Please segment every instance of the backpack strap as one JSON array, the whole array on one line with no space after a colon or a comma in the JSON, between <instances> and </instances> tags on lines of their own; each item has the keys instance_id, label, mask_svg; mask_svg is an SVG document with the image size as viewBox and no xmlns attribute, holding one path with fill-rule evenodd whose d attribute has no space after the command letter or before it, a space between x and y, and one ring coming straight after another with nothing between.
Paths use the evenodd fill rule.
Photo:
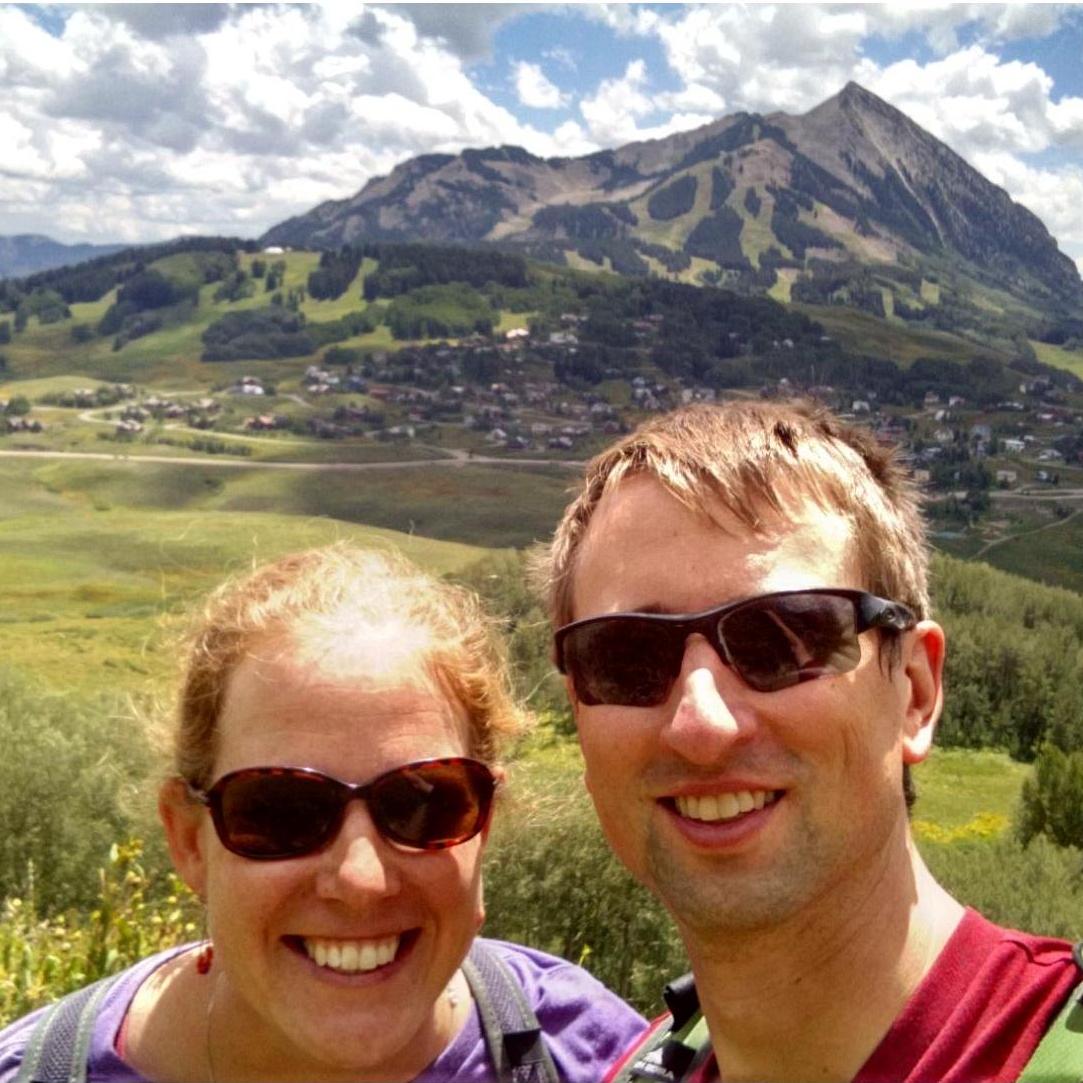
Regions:
<instances>
[{"instance_id":1,"label":"backpack strap","mask_svg":"<svg viewBox=\"0 0 1083 1083\"><path fill-rule=\"evenodd\" d=\"M648 1029L610 1070L604 1083L633 1083L638 1080L653 1083L679 1083L694 1065L700 1063L711 1052L709 1031L699 1008L698 994L691 974L687 974L669 984L663 994L669 1010L654 1020Z\"/></svg>"},{"instance_id":2,"label":"backpack strap","mask_svg":"<svg viewBox=\"0 0 1083 1083\"><path fill-rule=\"evenodd\" d=\"M1019 1076L1019 1083L1079 1083L1083 1078L1083 980L1070 993L1065 1004L1051 1024ZM1083 971L1083 942L1074 945L1073 957L1079 969Z\"/></svg>"},{"instance_id":3,"label":"backpack strap","mask_svg":"<svg viewBox=\"0 0 1083 1083\"><path fill-rule=\"evenodd\" d=\"M121 975L114 975L70 993L45 1010L35 1026L25 1050L22 1063L13 1083L85 1083L87 1076L87 1059L91 1038L101 1002Z\"/></svg>"},{"instance_id":4,"label":"backpack strap","mask_svg":"<svg viewBox=\"0 0 1083 1083\"><path fill-rule=\"evenodd\" d=\"M479 1011L487 1049L499 1083L558 1083L559 1076L543 1037L537 1017L527 1002L518 980L498 953L479 939L475 939L462 968Z\"/></svg>"}]
</instances>

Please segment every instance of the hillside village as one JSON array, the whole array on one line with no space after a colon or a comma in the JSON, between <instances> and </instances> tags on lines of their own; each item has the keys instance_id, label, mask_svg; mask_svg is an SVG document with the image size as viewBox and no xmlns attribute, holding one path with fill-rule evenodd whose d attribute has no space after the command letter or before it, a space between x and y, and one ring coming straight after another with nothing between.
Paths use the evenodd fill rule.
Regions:
<instances>
[{"instance_id":1,"label":"hillside village","mask_svg":"<svg viewBox=\"0 0 1083 1083\"><path fill-rule=\"evenodd\" d=\"M560 328L539 335L524 327L493 335L374 351L344 366L309 364L283 387L244 372L200 395L171 395L130 384L104 384L43 396L40 401L0 400L3 435L44 437L52 420L71 412L97 429L97 438L132 445L186 432L213 433L219 440L189 446L221 454L251 454L251 448L229 437L272 434L287 453L289 440L388 442L510 458L584 458L647 415L681 404L730 396L808 396L867 425L911 463L916 480L934 496L953 505L955 518L969 518L987 508L989 490L1052 490L1083 464L1083 392L1042 376L1020 381L1013 397L980 406L961 394L929 391L915 404L882 403L875 390L855 386L804 384L787 376L738 389L721 389L664 374L624 376L613 370L593 387L553 378L578 356L580 314L565 313ZM658 331L658 320L644 319L633 326L640 345L648 348ZM795 349L790 339L771 344L782 353Z\"/></svg>"}]
</instances>

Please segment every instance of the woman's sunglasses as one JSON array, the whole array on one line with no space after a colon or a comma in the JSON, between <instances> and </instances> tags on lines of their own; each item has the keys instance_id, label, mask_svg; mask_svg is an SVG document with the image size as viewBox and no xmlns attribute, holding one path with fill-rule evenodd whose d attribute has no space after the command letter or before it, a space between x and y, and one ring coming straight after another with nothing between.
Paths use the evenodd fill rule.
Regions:
<instances>
[{"instance_id":1,"label":"woman's sunglasses","mask_svg":"<svg viewBox=\"0 0 1083 1083\"><path fill-rule=\"evenodd\" d=\"M808 680L853 670L860 659L859 634L875 627L901 633L915 626L915 617L905 606L861 591L842 589L808 589L767 594L692 614L619 613L583 619L560 628L554 636L557 667L571 678L577 699L585 705L656 706L666 701L681 671L687 637L697 633L705 637L723 659L749 687L760 692L778 691Z\"/></svg>"},{"instance_id":2,"label":"woman's sunglasses","mask_svg":"<svg viewBox=\"0 0 1083 1083\"><path fill-rule=\"evenodd\" d=\"M363 784L346 783L309 767L249 767L226 774L205 791L189 787L194 797L209 807L218 838L229 851L252 860L279 860L311 854L329 845L338 834L350 801L364 800L378 832L392 842L416 850L440 850L461 844L478 834L488 821L497 781L486 764L467 758L444 758L418 761L401 766Z\"/></svg>"}]
</instances>

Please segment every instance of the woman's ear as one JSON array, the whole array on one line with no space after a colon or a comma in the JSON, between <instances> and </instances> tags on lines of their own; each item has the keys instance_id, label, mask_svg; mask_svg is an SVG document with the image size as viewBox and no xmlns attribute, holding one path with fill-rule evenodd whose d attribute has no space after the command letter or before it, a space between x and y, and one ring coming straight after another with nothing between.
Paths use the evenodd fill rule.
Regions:
<instances>
[{"instance_id":1,"label":"woman's ear","mask_svg":"<svg viewBox=\"0 0 1083 1083\"><path fill-rule=\"evenodd\" d=\"M931 750L936 726L941 713L943 702L943 669L945 654L945 637L942 627L934 621L921 621L905 639L903 663L908 700L905 706L903 741L903 763L916 764L925 760Z\"/></svg>"},{"instance_id":2,"label":"woman's ear","mask_svg":"<svg viewBox=\"0 0 1083 1083\"><path fill-rule=\"evenodd\" d=\"M158 810L164 829L173 864L178 874L191 890L201 898L205 898L206 860L203 828L206 822L206 809L192 797L185 782L177 777L163 783L159 791Z\"/></svg>"}]
</instances>

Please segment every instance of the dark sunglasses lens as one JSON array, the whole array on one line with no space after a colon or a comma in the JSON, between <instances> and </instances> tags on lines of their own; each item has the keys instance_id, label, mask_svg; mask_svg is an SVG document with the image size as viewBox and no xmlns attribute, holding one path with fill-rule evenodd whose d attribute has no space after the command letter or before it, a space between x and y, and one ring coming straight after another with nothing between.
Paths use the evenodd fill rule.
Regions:
<instances>
[{"instance_id":1,"label":"dark sunglasses lens","mask_svg":"<svg viewBox=\"0 0 1083 1083\"><path fill-rule=\"evenodd\" d=\"M409 765L383 776L374 783L368 797L370 811L380 831L392 840L409 847L424 849L440 849L463 843L478 833L487 822L495 785L491 772L482 763L465 760L449 760Z\"/></svg>"},{"instance_id":2,"label":"dark sunglasses lens","mask_svg":"<svg viewBox=\"0 0 1083 1083\"><path fill-rule=\"evenodd\" d=\"M273 859L300 855L320 848L333 834L341 819L347 792L331 780L299 773L252 771L231 776L220 790L216 820L223 843L233 852L255 859Z\"/></svg>"},{"instance_id":3,"label":"dark sunglasses lens","mask_svg":"<svg viewBox=\"0 0 1083 1083\"><path fill-rule=\"evenodd\" d=\"M860 647L855 626L855 606L849 598L812 594L792 594L755 601L722 616L718 626L729 660L742 679L754 689L763 692L777 691L816 677L847 672L855 668L860 659Z\"/></svg>"},{"instance_id":4,"label":"dark sunglasses lens","mask_svg":"<svg viewBox=\"0 0 1083 1083\"><path fill-rule=\"evenodd\" d=\"M683 634L658 619L623 617L598 620L575 629L565 637L562 647L565 668L572 677L578 700L587 705L603 704L638 707L655 706L665 701L679 672L684 647Z\"/></svg>"}]
</instances>

